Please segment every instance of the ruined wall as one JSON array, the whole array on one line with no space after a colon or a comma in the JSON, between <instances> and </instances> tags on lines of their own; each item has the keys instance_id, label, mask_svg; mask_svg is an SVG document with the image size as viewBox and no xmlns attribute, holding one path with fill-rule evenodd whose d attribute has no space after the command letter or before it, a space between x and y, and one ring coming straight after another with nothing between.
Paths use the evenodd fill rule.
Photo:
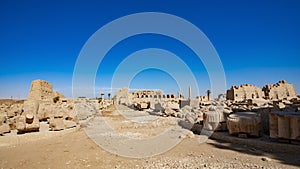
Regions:
<instances>
[{"instance_id":1,"label":"ruined wall","mask_svg":"<svg viewBox=\"0 0 300 169\"><path fill-rule=\"evenodd\" d=\"M34 80L31 85L29 94L28 99L29 100L47 100L52 99L53 95L53 88L51 84L43 80Z\"/></svg>"},{"instance_id":2,"label":"ruined wall","mask_svg":"<svg viewBox=\"0 0 300 169\"><path fill-rule=\"evenodd\" d=\"M158 99L159 95L162 95L162 91L161 90L157 91L151 90L136 90L138 91L134 91L132 94L134 98L152 98L157 97Z\"/></svg>"},{"instance_id":3,"label":"ruined wall","mask_svg":"<svg viewBox=\"0 0 300 169\"><path fill-rule=\"evenodd\" d=\"M116 93L113 99L114 104L123 104L128 106L132 104L132 95L129 90L130 89L123 87L125 88L123 88Z\"/></svg>"},{"instance_id":4,"label":"ruined wall","mask_svg":"<svg viewBox=\"0 0 300 169\"><path fill-rule=\"evenodd\" d=\"M148 102L152 100L156 100L171 101L178 101L178 99L175 94L163 94L163 91L159 90L137 90L132 93L134 103L135 102Z\"/></svg>"},{"instance_id":5,"label":"ruined wall","mask_svg":"<svg viewBox=\"0 0 300 169\"><path fill-rule=\"evenodd\" d=\"M65 97L57 92L53 92L53 88L51 84L43 80L34 80L31 85L29 93L28 98L23 104L17 104L6 106L0 104L0 135L10 132L12 130L17 130L18 133L21 133L35 131L40 131L40 124L47 125L49 130L61 130L69 128L76 127L78 122L76 112L75 114L73 101L68 99L60 99ZM43 127L43 129L47 130L47 127Z\"/></svg>"},{"instance_id":6,"label":"ruined wall","mask_svg":"<svg viewBox=\"0 0 300 169\"><path fill-rule=\"evenodd\" d=\"M196 98L200 101L210 101L212 99L207 97L209 96L197 96Z\"/></svg>"},{"instance_id":7,"label":"ruined wall","mask_svg":"<svg viewBox=\"0 0 300 169\"><path fill-rule=\"evenodd\" d=\"M285 80L282 80L275 84L271 84L264 86L262 90L263 90L265 95L267 99L275 100L276 99L288 99L297 98L296 92L294 88L294 85L292 84L287 83Z\"/></svg>"},{"instance_id":8,"label":"ruined wall","mask_svg":"<svg viewBox=\"0 0 300 169\"><path fill-rule=\"evenodd\" d=\"M259 88L250 84L242 84L244 85L237 86L233 86L228 90L227 91L226 97L228 100L239 101L245 101L249 99L260 99L264 97L264 95L263 91Z\"/></svg>"}]
</instances>

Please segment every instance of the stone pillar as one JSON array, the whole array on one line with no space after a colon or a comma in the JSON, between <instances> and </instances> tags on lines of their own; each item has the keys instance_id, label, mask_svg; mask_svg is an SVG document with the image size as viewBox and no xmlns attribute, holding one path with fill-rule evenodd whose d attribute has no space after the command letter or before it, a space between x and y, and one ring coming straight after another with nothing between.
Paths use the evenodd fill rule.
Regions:
<instances>
[{"instance_id":1,"label":"stone pillar","mask_svg":"<svg viewBox=\"0 0 300 169\"><path fill-rule=\"evenodd\" d=\"M104 100L104 93L101 93L101 99Z\"/></svg>"},{"instance_id":2,"label":"stone pillar","mask_svg":"<svg viewBox=\"0 0 300 169\"><path fill-rule=\"evenodd\" d=\"M190 101L192 97L191 94L191 87L189 85L189 99Z\"/></svg>"}]
</instances>

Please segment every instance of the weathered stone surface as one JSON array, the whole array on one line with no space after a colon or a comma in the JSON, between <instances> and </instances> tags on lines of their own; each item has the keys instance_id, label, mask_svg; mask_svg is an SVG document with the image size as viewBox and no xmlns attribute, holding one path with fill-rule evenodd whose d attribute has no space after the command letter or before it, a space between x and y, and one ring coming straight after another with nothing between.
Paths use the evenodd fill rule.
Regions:
<instances>
[{"instance_id":1,"label":"weathered stone surface","mask_svg":"<svg viewBox=\"0 0 300 169\"><path fill-rule=\"evenodd\" d=\"M39 106L39 102L37 101L30 100L32 101L26 101L24 102L23 111L24 111L23 113L24 115L29 114L31 114L36 115L38 112Z\"/></svg>"},{"instance_id":2,"label":"weathered stone surface","mask_svg":"<svg viewBox=\"0 0 300 169\"><path fill-rule=\"evenodd\" d=\"M159 111L160 112L164 110L164 107L162 103L159 102L154 104L154 109L155 111Z\"/></svg>"},{"instance_id":3,"label":"weathered stone surface","mask_svg":"<svg viewBox=\"0 0 300 169\"><path fill-rule=\"evenodd\" d=\"M144 102L137 103L137 107L136 105L137 109L141 110L149 108L149 103L145 102Z\"/></svg>"},{"instance_id":4,"label":"weathered stone surface","mask_svg":"<svg viewBox=\"0 0 300 169\"><path fill-rule=\"evenodd\" d=\"M66 129L71 128L78 126L77 125L77 123L73 121L69 120L63 120L63 121L65 128L68 128Z\"/></svg>"},{"instance_id":5,"label":"weathered stone surface","mask_svg":"<svg viewBox=\"0 0 300 169\"><path fill-rule=\"evenodd\" d=\"M50 119L49 126L50 127L52 131L56 131L63 130L66 128L65 125L63 118L52 118L54 119Z\"/></svg>"},{"instance_id":6,"label":"weathered stone surface","mask_svg":"<svg viewBox=\"0 0 300 169\"><path fill-rule=\"evenodd\" d=\"M173 101L167 101L166 106L174 110L179 110L179 104L177 102Z\"/></svg>"},{"instance_id":7,"label":"weathered stone surface","mask_svg":"<svg viewBox=\"0 0 300 169\"><path fill-rule=\"evenodd\" d=\"M74 104L74 113L68 115L73 115L73 118L75 118L75 114L77 119L78 117L78 120L85 120L99 112L99 106L98 102L97 102L93 100L87 99L77 99Z\"/></svg>"},{"instance_id":8,"label":"weathered stone surface","mask_svg":"<svg viewBox=\"0 0 300 169\"><path fill-rule=\"evenodd\" d=\"M132 104L132 95L129 90L128 88L123 88L117 92L113 99L114 100L114 104L123 104L129 106Z\"/></svg>"},{"instance_id":9,"label":"weathered stone surface","mask_svg":"<svg viewBox=\"0 0 300 169\"><path fill-rule=\"evenodd\" d=\"M277 83L272 85L268 85L264 86L262 90L263 90L267 99L275 100L278 99L289 99L297 98L296 92L293 84L290 84L285 81L285 80L282 80Z\"/></svg>"},{"instance_id":10,"label":"weathered stone surface","mask_svg":"<svg viewBox=\"0 0 300 169\"><path fill-rule=\"evenodd\" d=\"M203 127L207 130L216 130L218 126L219 128L220 123L224 117L223 116L223 112L219 112L214 110L211 110L205 113L204 114L204 125Z\"/></svg>"},{"instance_id":11,"label":"weathered stone surface","mask_svg":"<svg viewBox=\"0 0 300 169\"><path fill-rule=\"evenodd\" d=\"M276 114L272 113L270 114L269 115L269 128L270 138L278 138L278 118Z\"/></svg>"},{"instance_id":12,"label":"weathered stone surface","mask_svg":"<svg viewBox=\"0 0 300 169\"><path fill-rule=\"evenodd\" d=\"M298 112L273 112L275 113L271 113L269 117L270 125L270 137L275 139L280 138L285 139L300 140L300 113Z\"/></svg>"},{"instance_id":13,"label":"weathered stone surface","mask_svg":"<svg viewBox=\"0 0 300 169\"><path fill-rule=\"evenodd\" d=\"M0 135L2 135L2 134L10 132L10 128L9 124L5 123L3 124L1 124L0 127Z\"/></svg>"},{"instance_id":14,"label":"weathered stone surface","mask_svg":"<svg viewBox=\"0 0 300 169\"><path fill-rule=\"evenodd\" d=\"M233 86L228 90L227 91L226 97L228 100L239 101L245 101L249 99L260 99L264 97L264 93L263 93L262 89L259 88L250 84L242 84L244 85L237 86Z\"/></svg>"},{"instance_id":15,"label":"weathered stone surface","mask_svg":"<svg viewBox=\"0 0 300 169\"><path fill-rule=\"evenodd\" d=\"M36 117L35 116L32 122L33 123L25 123L26 127L25 126L25 131L39 131L40 124L38 118Z\"/></svg>"},{"instance_id":16,"label":"weathered stone surface","mask_svg":"<svg viewBox=\"0 0 300 169\"><path fill-rule=\"evenodd\" d=\"M34 115L32 114L27 114L26 113L25 118L26 123L30 124L33 123L34 117Z\"/></svg>"},{"instance_id":17,"label":"weathered stone surface","mask_svg":"<svg viewBox=\"0 0 300 169\"><path fill-rule=\"evenodd\" d=\"M258 137L261 136L261 120L260 116L256 113L252 112L238 112L228 116L227 121L227 126L230 134L240 134L240 133L249 135L250 136L254 136Z\"/></svg>"},{"instance_id":18,"label":"weathered stone surface","mask_svg":"<svg viewBox=\"0 0 300 169\"><path fill-rule=\"evenodd\" d=\"M53 88L51 84L50 83L43 80L34 80L31 85L29 94L28 99L29 100L34 100L38 101L45 100L49 100L53 99Z\"/></svg>"},{"instance_id":19,"label":"weathered stone surface","mask_svg":"<svg viewBox=\"0 0 300 169\"><path fill-rule=\"evenodd\" d=\"M32 131L39 131L39 120L35 115L29 114L25 114L27 115L23 115L19 117L16 121L16 128L18 131L20 133Z\"/></svg>"},{"instance_id":20,"label":"weathered stone surface","mask_svg":"<svg viewBox=\"0 0 300 169\"><path fill-rule=\"evenodd\" d=\"M166 107L164 111L165 115L170 116L177 117L177 112L171 108L170 107Z\"/></svg>"},{"instance_id":21,"label":"weathered stone surface","mask_svg":"<svg viewBox=\"0 0 300 169\"><path fill-rule=\"evenodd\" d=\"M194 124L196 120L195 121L196 118L194 114L192 113L187 113L185 117L188 122L192 124Z\"/></svg>"}]
</instances>

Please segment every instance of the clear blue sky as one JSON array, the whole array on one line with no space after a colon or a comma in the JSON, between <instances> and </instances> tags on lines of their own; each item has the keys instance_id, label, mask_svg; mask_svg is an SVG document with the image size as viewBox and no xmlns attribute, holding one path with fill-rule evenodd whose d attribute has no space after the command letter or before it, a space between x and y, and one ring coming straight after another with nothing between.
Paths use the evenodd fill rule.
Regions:
<instances>
[{"instance_id":1,"label":"clear blue sky","mask_svg":"<svg viewBox=\"0 0 300 169\"><path fill-rule=\"evenodd\" d=\"M266 84L271 84L283 79L295 85L298 95L300 91L300 1L296 0L272 0L262 1L258 0L232 1L201 1L153 0L149 1L145 0L117 1L113 0L108 2L67 0L57 1L45 0L41 1L25 0L16 1L12 0L0 0L0 54L1 58L0 75L0 98L26 98L29 90L31 81L35 79L44 79L53 84L55 89L71 98L72 76L76 60L82 47L91 35L101 27L113 20L126 15L139 12L161 12L173 14L185 19L194 24L204 32L217 50L224 67L228 88L232 85L237 85L248 83L261 87ZM202 96L210 86L207 73L201 62L189 48L174 39L158 35L145 34L125 39L114 47L105 57L99 68L99 75L96 79L97 92L110 87L111 76L118 65L126 56L135 51L147 48L159 48L168 50L180 56L183 61L188 65L196 76L197 80L201 85L199 91ZM177 87L173 78L164 72L153 69L140 72L133 80L129 88L160 88L169 93L177 93Z\"/></svg>"}]
</instances>

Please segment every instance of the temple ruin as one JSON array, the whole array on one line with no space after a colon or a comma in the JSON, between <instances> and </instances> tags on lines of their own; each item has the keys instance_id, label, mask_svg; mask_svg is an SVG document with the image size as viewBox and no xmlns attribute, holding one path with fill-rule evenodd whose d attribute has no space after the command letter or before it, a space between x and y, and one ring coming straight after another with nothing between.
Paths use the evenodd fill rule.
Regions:
<instances>
[{"instance_id":1,"label":"temple ruin","mask_svg":"<svg viewBox=\"0 0 300 169\"><path fill-rule=\"evenodd\" d=\"M264 98L264 94L262 90L258 87L254 86L250 84L242 84L244 85L237 86L233 86L229 89L231 90L227 90L226 97L228 100L239 101L245 101L249 99L260 99Z\"/></svg>"},{"instance_id":2,"label":"temple ruin","mask_svg":"<svg viewBox=\"0 0 300 169\"><path fill-rule=\"evenodd\" d=\"M297 98L296 92L293 84L290 84L288 83L284 80L282 80L275 84L269 84L263 87L263 89L266 99L274 100L277 99L287 99L289 100L293 98Z\"/></svg>"},{"instance_id":3,"label":"temple ruin","mask_svg":"<svg viewBox=\"0 0 300 169\"><path fill-rule=\"evenodd\" d=\"M41 80L36 80L32 82L27 100L21 103L9 104L4 104L0 105L0 135L14 131L21 133L46 130L47 131L58 131L79 126L80 123L83 127L86 122L112 105L124 105L136 111L143 111L152 115L177 118L179 125L196 133L200 133L203 128L206 131L228 131L230 135L235 135L239 137L260 137L268 134L270 138L296 141L300 141L300 130L299 126L300 108L300 98L296 94L293 84L289 84L283 80L275 84L263 86L263 89L249 84L245 84L238 86L232 86L227 92L226 98L222 98L223 94L220 94L218 98L209 98L209 96L199 96L194 99L191 95L191 88L189 88L189 94L188 98L184 98L179 91L177 96L174 94L166 94L161 90L137 90L132 92L126 87L119 90L111 100L109 94L106 100L103 93L100 93L100 98L65 98L62 94L53 91L53 86L48 82Z\"/></svg>"}]
</instances>

